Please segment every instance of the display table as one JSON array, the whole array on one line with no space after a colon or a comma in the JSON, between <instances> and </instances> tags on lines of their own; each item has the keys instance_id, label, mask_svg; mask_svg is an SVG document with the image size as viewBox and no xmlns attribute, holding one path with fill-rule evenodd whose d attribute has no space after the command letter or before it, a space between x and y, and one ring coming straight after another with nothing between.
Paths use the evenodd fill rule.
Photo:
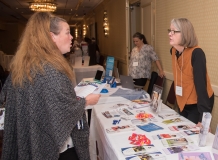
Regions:
<instances>
[{"instance_id":1,"label":"display table","mask_svg":"<svg viewBox=\"0 0 218 160\"><path fill-rule=\"evenodd\" d=\"M109 128L113 126L113 120L119 118L107 118L101 113L105 111L111 110L113 106L119 103L125 104L129 104L132 102L122 97L107 97L105 96L101 102L101 103L93 106L92 116L90 130L90 150L91 160L96 160L97 158L96 145L96 141L98 146L98 156L99 160L125 160L125 156L121 153L121 148L129 147L133 146L128 139L133 133L146 135L151 141L151 142L158 150L164 154L167 160L178 160L178 154L174 154L166 155L163 151L164 147L160 140L154 140L151 136L163 133L176 133L179 131L172 131L168 128L169 126L186 124L193 124L193 123L184 118L185 121L166 125L162 123L163 119L157 116L157 114L152 112L149 107L145 107L137 110L143 110L147 113L151 113L158 120L155 124L164 128L165 129L151 132L146 132L136 127L136 131L129 131L117 133L107 133L105 128ZM206 147L200 147L200 149L195 152L206 151L212 151L212 145L214 138L213 134L209 133L207 138L207 142ZM185 136L192 140L197 145L198 143L198 135ZM131 120L121 120L119 125L127 125L131 124ZM167 112L171 110L171 109L163 104L161 112ZM136 115L136 110L129 110Z\"/></svg>"},{"instance_id":2,"label":"display table","mask_svg":"<svg viewBox=\"0 0 218 160\"><path fill-rule=\"evenodd\" d=\"M95 77L97 70L99 70L103 71L103 76L105 73L105 72L104 68L100 65L94 65L92 66L85 66L79 67L75 66L73 67L76 78L76 82L77 84L84 78L91 78Z\"/></svg>"}]
</instances>

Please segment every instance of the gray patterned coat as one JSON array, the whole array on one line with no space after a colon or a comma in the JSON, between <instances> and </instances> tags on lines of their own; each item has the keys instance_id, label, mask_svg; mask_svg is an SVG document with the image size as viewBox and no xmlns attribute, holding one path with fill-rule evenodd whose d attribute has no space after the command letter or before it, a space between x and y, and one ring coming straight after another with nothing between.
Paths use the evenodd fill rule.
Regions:
<instances>
[{"instance_id":1,"label":"gray patterned coat","mask_svg":"<svg viewBox=\"0 0 218 160\"><path fill-rule=\"evenodd\" d=\"M45 74L37 74L34 79L34 83L25 82L22 88L12 86L11 77L8 78L0 97L1 103L5 93L7 93L6 100L6 109L4 134L2 160L57 160L59 157L59 151L69 136L71 135L73 143L78 155L81 160L90 160L88 142L89 130L84 113L85 99L77 99L71 81L63 74L57 71L53 67L45 66ZM76 124L83 116L84 122L84 129L80 130L77 129Z\"/></svg>"}]
</instances>

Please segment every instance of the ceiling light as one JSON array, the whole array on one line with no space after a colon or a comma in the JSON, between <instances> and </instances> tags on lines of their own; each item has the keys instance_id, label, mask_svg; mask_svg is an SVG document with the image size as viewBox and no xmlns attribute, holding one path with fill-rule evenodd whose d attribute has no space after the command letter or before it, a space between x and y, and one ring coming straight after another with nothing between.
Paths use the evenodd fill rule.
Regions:
<instances>
[{"instance_id":1,"label":"ceiling light","mask_svg":"<svg viewBox=\"0 0 218 160\"><path fill-rule=\"evenodd\" d=\"M34 1L29 3L29 7L32 11L36 11L49 12L54 12L57 8L57 6L54 2L54 0L34 0Z\"/></svg>"}]
</instances>

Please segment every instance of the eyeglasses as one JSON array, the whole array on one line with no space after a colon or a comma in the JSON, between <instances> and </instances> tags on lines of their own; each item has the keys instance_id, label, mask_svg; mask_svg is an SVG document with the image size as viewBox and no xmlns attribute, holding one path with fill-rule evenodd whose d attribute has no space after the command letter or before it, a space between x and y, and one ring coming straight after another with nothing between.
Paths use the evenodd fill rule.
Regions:
<instances>
[{"instance_id":1,"label":"eyeglasses","mask_svg":"<svg viewBox=\"0 0 218 160\"><path fill-rule=\"evenodd\" d=\"M171 33L173 35L176 33L178 33L182 31L177 31L169 29L168 28L168 33Z\"/></svg>"}]
</instances>

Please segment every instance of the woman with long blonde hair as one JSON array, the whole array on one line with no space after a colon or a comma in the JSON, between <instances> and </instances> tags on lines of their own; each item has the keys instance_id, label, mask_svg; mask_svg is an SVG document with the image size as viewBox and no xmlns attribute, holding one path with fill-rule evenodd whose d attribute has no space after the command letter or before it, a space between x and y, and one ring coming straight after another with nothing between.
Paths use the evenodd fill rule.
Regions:
<instances>
[{"instance_id":1,"label":"woman with long blonde hair","mask_svg":"<svg viewBox=\"0 0 218 160\"><path fill-rule=\"evenodd\" d=\"M96 104L100 96L91 94L85 98L77 98L75 93L73 84L75 79L72 69L62 55L70 51L72 37L70 33L70 28L66 21L49 13L43 12L37 12L32 15L27 24L21 39L14 58L11 64L11 72L4 86L0 97L1 103L5 100L5 110L6 108L5 120L3 146L2 159L28 159L65 160L69 159L74 160L81 159L86 160L90 159L88 148L88 144L89 129L86 120L84 106ZM77 127L78 122L82 122L82 128ZM6 99L4 98L6 94Z\"/></svg>"}]
</instances>

